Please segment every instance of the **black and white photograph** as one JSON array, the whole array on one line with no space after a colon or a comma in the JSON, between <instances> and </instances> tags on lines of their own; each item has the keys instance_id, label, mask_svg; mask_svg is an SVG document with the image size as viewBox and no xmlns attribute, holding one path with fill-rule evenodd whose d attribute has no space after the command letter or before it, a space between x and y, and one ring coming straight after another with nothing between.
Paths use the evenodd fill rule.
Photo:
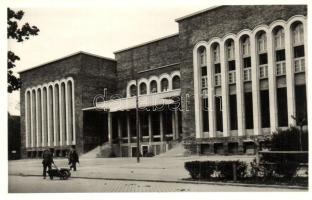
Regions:
<instances>
[{"instance_id":1,"label":"black and white photograph","mask_svg":"<svg viewBox=\"0 0 312 200\"><path fill-rule=\"evenodd\" d=\"M247 1L150 1L146 0L94 1L24 1L12 0L1 4L2 25L7 19L7 28L0 37L4 40L3 66L7 60L7 75L2 78L3 99L2 136L4 172L6 185L3 189L9 199L22 199L24 195L70 194L96 193L107 199L113 199L119 194L144 194L144 199L154 199L153 194L175 194L185 198L208 197L215 199L220 194L234 194L237 199L278 192L284 199L293 198L309 199L309 130L310 116L308 51L309 1L280 2L256 1L254 5ZM241 198L237 194L243 192Z\"/></svg>"}]
</instances>

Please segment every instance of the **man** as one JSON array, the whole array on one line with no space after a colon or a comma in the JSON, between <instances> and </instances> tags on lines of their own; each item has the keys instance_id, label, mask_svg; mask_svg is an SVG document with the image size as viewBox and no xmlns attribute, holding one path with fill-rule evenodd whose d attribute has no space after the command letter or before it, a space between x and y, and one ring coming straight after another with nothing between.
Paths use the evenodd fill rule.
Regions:
<instances>
[{"instance_id":1,"label":"man","mask_svg":"<svg viewBox=\"0 0 312 200\"><path fill-rule=\"evenodd\" d=\"M69 160L70 170L73 169L75 172L76 170L76 163L79 163L79 157L75 149L75 146L72 146L70 151L69 154L68 160Z\"/></svg>"},{"instance_id":2,"label":"man","mask_svg":"<svg viewBox=\"0 0 312 200\"><path fill-rule=\"evenodd\" d=\"M44 150L44 151L42 155L43 161L42 160L43 168L43 179L47 179L46 178L47 167L50 171L51 169L51 164L54 163L53 159L53 155L51 151L48 149Z\"/></svg>"}]
</instances>

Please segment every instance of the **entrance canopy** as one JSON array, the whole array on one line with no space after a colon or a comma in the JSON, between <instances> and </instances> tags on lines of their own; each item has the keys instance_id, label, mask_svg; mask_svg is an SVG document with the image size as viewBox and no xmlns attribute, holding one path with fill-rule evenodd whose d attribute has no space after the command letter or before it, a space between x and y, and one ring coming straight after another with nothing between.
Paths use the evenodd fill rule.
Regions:
<instances>
[{"instance_id":1,"label":"entrance canopy","mask_svg":"<svg viewBox=\"0 0 312 200\"><path fill-rule=\"evenodd\" d=\"M174 100L169 98L180 96L181 92L180 90L173 90L175 91L171 91L159 93L144 95L138 97L138 105L140 109L142 109L150 107L156 107L161 108L164 106L169 105L174 103ZM135 96L133 97L123 98L110 100L96 103L95 107L82 109L85 110L91 110L98 109L113 112L128 110L137 108L136 107L136 98Z\"/></svg>"}]
</instances>

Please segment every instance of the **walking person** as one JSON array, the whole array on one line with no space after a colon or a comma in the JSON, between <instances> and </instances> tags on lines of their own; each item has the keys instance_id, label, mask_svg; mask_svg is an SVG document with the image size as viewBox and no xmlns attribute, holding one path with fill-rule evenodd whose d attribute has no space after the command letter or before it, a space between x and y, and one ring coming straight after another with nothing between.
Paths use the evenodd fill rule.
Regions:
<instances>
[{"instance_id":1,"label":"walking person","mask_svg":"<svg viewBox=\"0 0 312 200\"><path fill-rule=\"evenodd\" d=\"M70 171L72 168L75 172L76 170L76 163L79 163L79 157L75 149L75 146L72 146L70 151L69 154L68 158L69 162L68 164L70 165Z\"/></svg>"},{"instance_id":2,"label":"walking person","mask_svg":"<svg viewBox=\"0 0 312 200\"><path fill-rule=\"evenodd\" d=\"M51 151L49 149L45 149L47 150L44 150L42 155L43 161L42 159L43 169L43 179L46 179L47 168L49 170L51 170L51 164L54 163L53 159L53 155Z\"/></svg>"}]
</instances>

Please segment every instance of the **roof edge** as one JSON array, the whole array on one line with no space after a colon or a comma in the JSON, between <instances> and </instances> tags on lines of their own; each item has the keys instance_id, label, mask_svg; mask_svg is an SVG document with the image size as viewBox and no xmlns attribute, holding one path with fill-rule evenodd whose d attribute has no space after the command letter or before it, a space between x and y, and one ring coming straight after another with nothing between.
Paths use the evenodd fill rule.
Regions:
<instances>
[{"instance_id":1,"label":"roof edge","mask_svg":"<svg viewBox=\"0 0 312 200\"><path fill-rule=\"evenodd\" d=\"M218 6L213 6L199 11L183 16L176 19L175 18L175 22L178 22L191 17L201 14L205 12L213 10L220 7L222 7L225 5L216 5Z\"/></svg>"},{"instance_id":2,"label":"roof edge","mask_svg":"<svg viewBox=\"0 0 312 200\"><path fill-rule=\"evenodd\" d=\"M83 54L104 59L112 61L116 61L116 60L111 58L105 57L90 53L82 51L80 51L67 55L66 56L51 60L52 61L48 61L44 63L37 65L34 66L29 68L18 71L17 73L19 73L19 74L33 69L41 67L45 65L65 59L79 54Z\"/></svg>"},{"instance_id":3,"label":"roof edge","mask_svg":"<svg viewBox=\"0 0 312 200\"><path fill-rule=\"evenodd\" d=\"M173 34L162 37L152 40L142 43L129 47L119 50L113 52L114 54L118 53L132 49L139 47L155 42L166 39L172 37L178 36L179 34L180 33L177 33Z\"/></svg>"}]
</instances>

